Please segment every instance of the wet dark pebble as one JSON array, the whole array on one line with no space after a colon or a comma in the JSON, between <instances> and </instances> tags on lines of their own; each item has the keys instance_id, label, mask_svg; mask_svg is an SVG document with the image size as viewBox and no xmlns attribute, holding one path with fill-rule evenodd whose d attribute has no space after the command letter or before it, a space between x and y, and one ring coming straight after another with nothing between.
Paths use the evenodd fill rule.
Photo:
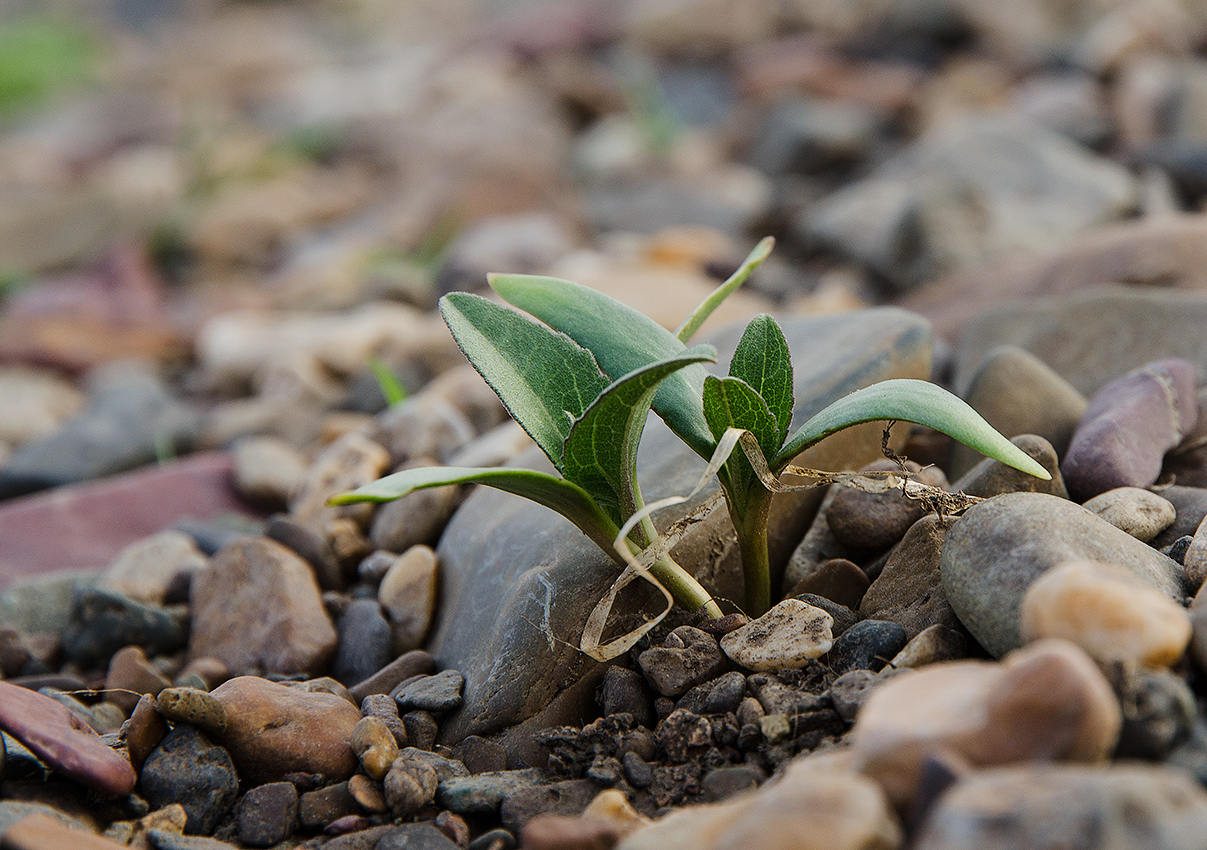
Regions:
<instances>
[{"instance_id":1,"label":"wet dark pebble","mask_svg":"<svg viewBox=\"0 0 1207 850\"><path fill-rule=\"evenodd\" d=\"M457 844L430 822L403 824L395 827L374 845L374 850L459 850Z\"/></svg>"},{"instance_id":2,"label":"wet dark pebble","mask_svg":"<svg viewBox=\"0 0 1207 850\"><path fill-rule=\"evenodd\" d=\"M469 735L453 748L453 756L464 764L471 774L502 771L507 768L507 751L499 744L476 735Z\"/></svg>"},{"instance_id":3,"label":"wet dark pebble","mask_svg":"<svg viewBox=\"0 0 1207 850\"><path fill-rule=\"evenodd\" d=\"M421 750L430 750L434 747L439 731L438 724L430 713L426 711L419 710L407 712L401 716L410 745Z\"/></svg>"},{"instance_id":4,"label":"wet dark pebble","mask_svg":"<svg viewBox=\"0 0 1207 850\"><path fill-rule=\"evenodd\" d=\"M907 643L907 633L901 625L889 621L865 620L854 625L837 638L828 655L828 663L835 673L841 674L853 670L861 669L877 671L883 668Z\"/></svg>"},{"instance_id":5,"label":"wet dark pebble","mask_svg":"<svg viewBox=\"0 0 1207 850\"><path fill-rule=\"evenodd\" d=\"M400 712L419 710L436 713L448 711L458 708L462 702L461 692L464 685L464 677L456 670L445 670L434 675L416 677L399 685L391 694L398 704Z\"/></svg>"},{"instance_id":6,"label":"wet dark pebble","mask_svg":"<svg viewBox=\"0 0 1207 850\"><path fill-rule=\"evenodd\" d=\"M252 788L240 800L236 810L237 831L240 842L253 847L269 847L288 838L296 829L298 822L299 796L295 786L287 782L274 782Z\"/></svg>"},{"instance_id":7,"label":"wet dark pebble","mask_svg":"<svg viewBox=\"0 0 1207 850\"><path fill-rule=\"evenodd\" d=\"M347 685L354 685L369 678L390 661L392 635L390 627L376 599L354 600L345 610L338 623L338 646L333 668L334 677Z\"/></svg>"},{"instance_id":8,"label":"wet dark pebble","mask_svg":"<svg viewBox=\"0 0 1207 850\"><path fill-rule=\"evenodd\" d=\"M65 659L86 668L104 666L119 649L133 644L142 647L148 656L172 653L184 647L188 639L188 613L183 609L169 609L137 602L120 593L94 588L80 588L75 594L71 623L64 634L62 643Z\"/></svg>"},{"instance_id":9,"label":"wet dark pebble","mask_svg":"<svg viewBox=\"0 0 1207 850\"><path fill-rule=\"evenodd\" d=\"M1190 736L1196 714L1196 703L1194 695L1183 678L1165 670L1142 670L1126 678L1117 689L1123 713L1123 725L1115 754L1115 758L1128 758L1158 761L1165 759L1173 749Z\"/></svg>"},{"instance_id":10,"label":"wet dark pebble","mask_svg":"<svg viewBox=\"0 0 1207 850\"><path fill-rule=\"evenodd\" d=\"M155 809L178 802L187 812L186 833L209 835L234 805L238 790L238 780L232 760L226 750L212 743L201 733L189 726L179 726L170 732L144 761L140 777L140 792Z\"/></svg>"},{"instance_id":11,"label":"wet dark pebble","mask_svg":"<svg viewBox=\"0 0 1207 850\"><path fill-rule=\"evenodd\" d=\"M622 713L630 714L639 725L650 727L654 725L650 694L644 678L638 672L614 665L607 667L597 695L597 700L605 716Z\"/></svg>"}]
</instances>

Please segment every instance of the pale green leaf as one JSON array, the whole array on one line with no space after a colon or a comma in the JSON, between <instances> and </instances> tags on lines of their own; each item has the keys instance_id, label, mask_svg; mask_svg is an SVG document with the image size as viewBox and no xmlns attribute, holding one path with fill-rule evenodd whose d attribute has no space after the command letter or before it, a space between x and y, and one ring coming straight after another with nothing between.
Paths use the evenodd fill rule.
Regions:
<instances>
[{"instance_id":1,"label":"pale green leaf","mask_svg":"<svg viewBox=\"0 0 1207 850\"><path fill-rule=\"evenodd\" d=\"M454 291L440 299L440 310L456 341L471 363L494 390L512 415L556 466L561 469L562 447L572 425L609 384L591 353L570 338L479 296Z\"/></svg>"},{"instance_id":2,"label":"pale green leaf","mask_svg":"<svg viewBox=\"0 0 1207 850\"><path fill-rule=\"evenodd\" d=\"M731 426L752 432L766 457L773 457L780 447L781 442L776 421L763 398L741 379L710 377L706 379L703 395L704 410L712 433L719 440ZM739 451L731 454L718 476L730 502L731 509L739 516L745 513L748 493L755 487L761 486L753 469L744 454Z\"/></svg>"},{"instance_id":3,"label":"pale green leaf","mask_svg":"<svg viewBox=\"0 0 1207 850\"><path fill-rule=\"evenodd\" d=\"M749 323L734 353L729 370L730 376L742 380L764 400L777 426L777 440L767 457L773 457L788 435L793 409L793 370L789 348L781 329L770 315L760 314ZM764 452L768 452L767 443L759 436L760 444L764 445Z\"/></svg>"},{"instance_id":4,"label":"pale green leaf","mask_svg":"<svg viewBox=\"0 0 1207 850\"><path fill-rule=\"evenodd\" d=\"M679 327L675 333L676 337L685 343L694 335L709 317L725 299L742 285L758 265L769 255L775 244L774 237L764 237L748 255L738 269L723 283L711 292L705 299Z\"/></svg>"},{"instance_id":5,"label":"pale green leaf","mask_svg":"<svg viewBox=\"0 0 1207 850\"><path fill-rule=\"evenodd\" d=\"M674 372L692 364L715 360L716 354L712 346L702 345L691 348L679 356L643 367L619 379L608 387L574 424L564 444L563 473L567 479L583 487L618 525L622 523L637 509L633 498L636 491L636 453L653 398L659 384Z\"/></svg>"},{"instance_id":6,"label":"pale green leaf","mask_svg":"<svg viewBox=\"0 0 1207 850\"><path fill-rule=\"evenodd\" d=\"M1046 480L1052 476L1038 463L993 428L965 402L938 386L924 381L908 379L896 379L881 382L849 394L820 411L792 435L773 462L773 469L781 469L797 454L830 434L863 422L882 420L898 420L920 424L942 432L988 456L1019 470Z\"/></svg>"},{"instance_id":7,"label":"pale green leaf","mask_svg":"<svg viewBox=\"0 0 1207 850\"><path fill-rule=\"evenodd\" d=\"M432 466L410 468L384 477L350 492L341 494L331 499L331 504L391 501L418 490L448 485L480 484L521 496L558 512L607 552L612 552L612 544L619 531L618 526L582 488L575 484L552 475L531 470L506 467L477 468Z\"/></svg>"},{"instance_id":8,"label":"pale green leaf","mask_svg":"<svg viewBox=\"0 0 1207 850\"><path fill-rule=\"evenodd\" d=\"M490 284L504 300L572 338L593 353L600 367L609 376L617 378L650 364L681 355L687 348L676 336L643 314L596 290L568 281L543 276L494 274L489 276ZM698 454L707 459L716 446L703 414L702 399L703 383L709 372L702 366L694 363L664 379L656 392L653 407L673 431Z\"/></svg>"}]
</instances>

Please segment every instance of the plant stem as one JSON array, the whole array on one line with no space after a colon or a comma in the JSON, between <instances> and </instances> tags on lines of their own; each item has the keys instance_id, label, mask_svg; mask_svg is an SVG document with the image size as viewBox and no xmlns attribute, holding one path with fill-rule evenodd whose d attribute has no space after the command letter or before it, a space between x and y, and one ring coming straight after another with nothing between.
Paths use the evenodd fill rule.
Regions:
<instances>
[{"instance_id":1,"label":"plant stem","mask_svg":"<svg viewBox=\"0 0 1207 850\"><path fill-rule=\"evenodd\" d=\"M762 616L770 607L770 571L767 532L767 527L772 493L760 487L749 492L744 517L731 516L738 535L744 580L746 612L751 618Z\"/></svg>"},{"instance_id":2,"label":"plant stem","mask_svg":"<svg viewBox=\"0 0 1207 850\"><path fill-rule=\"evenodd\" d=\"M650 572L672 595L678 604L688 611L694 612L702 609L711 618L720 618L722 613L718 605L694 577L680 566L669 555L665 555L651 566Z\"/></svg>"}]
</instances>

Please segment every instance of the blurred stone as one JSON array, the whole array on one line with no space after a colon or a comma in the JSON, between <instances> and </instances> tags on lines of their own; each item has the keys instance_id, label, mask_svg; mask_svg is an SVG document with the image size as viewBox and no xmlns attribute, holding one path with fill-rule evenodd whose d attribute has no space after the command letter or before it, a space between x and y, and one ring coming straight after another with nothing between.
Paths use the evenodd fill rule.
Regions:
<instances>
[{"instance_id":1,"label":"blurred stone","mask_svg":"<svg viewBox=\"0 0 1207 850\"><path fill-rule=\"evenodd\" d=\"M238 440L233 449L235 486L240 495L251 502L278 508L284 507L305 479L306 471L306 459L295 449L283 440L266 436Z\"/></svg>"},{"instance_id":2,"label":"blurred stone","mask_svg":"<svg viewBox=\"0 0 1207 850\"><path fill-rule=\"evenodd\" d=\"M84 396L70 381L49 370L37 370L21 367L0 367L0 396L6 400L0 415L0 441L14 446L51 434L65 421L80 411L85 402Z\"/></svg>"},{"instance_id":3,"label":"blurred stone","mask_svg":"<svg viewBox=\"0 0 1207 850\"><path fill-rule=\"evenodd\" d=\"M171 585L183 576L188 577L206 565L207 559L197 547L191 537L177 531L165 530L134 543L124 549L98 580L98 587L113 590L139 601L155 604L163 604Z\"/></svg>"},{"instance_id":4,"label":"blurred stone","mask_svg":"<svg viewBox=\"0 0 1207 850\"><path fill-rule=\"evenodd\" d=\"M428 546L418 545L408 549L391 563L378 588L378 600L388 615L393 636L393 650L398 653L408 652L421 646L435 614L439 573L436 555Z\"/></svg>"}]
</instances>

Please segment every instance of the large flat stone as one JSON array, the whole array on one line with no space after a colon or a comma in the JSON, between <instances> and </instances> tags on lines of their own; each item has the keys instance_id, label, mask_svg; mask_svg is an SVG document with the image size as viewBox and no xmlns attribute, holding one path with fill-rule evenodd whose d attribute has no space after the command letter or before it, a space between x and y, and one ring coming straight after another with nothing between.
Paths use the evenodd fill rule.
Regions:
<instances>
[{"instance_id":1,"label":"large flat stone","mask_svg":"<svg viewBox=\"0 0 1207 850\"><path fill-rule=\"evenodd\" d=\"M444 605L429 648L441 666L457 669L465 675L464 708L442 726L447 740L459 740L467 734L488 735L540 714L550 723L567 722L591 707L593 687L573 687L603 668L576 649L586 617L618 573L615 563L563 519L543 507L482 487L454 516L440 543ZM930 367L930 336L927 324L916 316L889 307L824 318L791 318L782 323L794 355L796 404L794 426L846 393L879 380L894 377L926 378ZM742 585L734 537L723 508L694 529L675 551L676 558L714 592L725 598L741 599ZM706 464L676 439L654 416L650 419L639 460L646 500L690 492ZM828 439L801 458L803 463L820 468L858 468L879 455L881 425L870 423ZM771 543L773 566L781 570L820 500L817 490L779 500ZM724 370L743 328L735 325L714 336ZM544 458L532 452L516 460L517 465L537 467ZM675 517L671 509L658 517L663 525ZM631 604L623 596L617 609Z\"/></svg>"}]
</instances>

